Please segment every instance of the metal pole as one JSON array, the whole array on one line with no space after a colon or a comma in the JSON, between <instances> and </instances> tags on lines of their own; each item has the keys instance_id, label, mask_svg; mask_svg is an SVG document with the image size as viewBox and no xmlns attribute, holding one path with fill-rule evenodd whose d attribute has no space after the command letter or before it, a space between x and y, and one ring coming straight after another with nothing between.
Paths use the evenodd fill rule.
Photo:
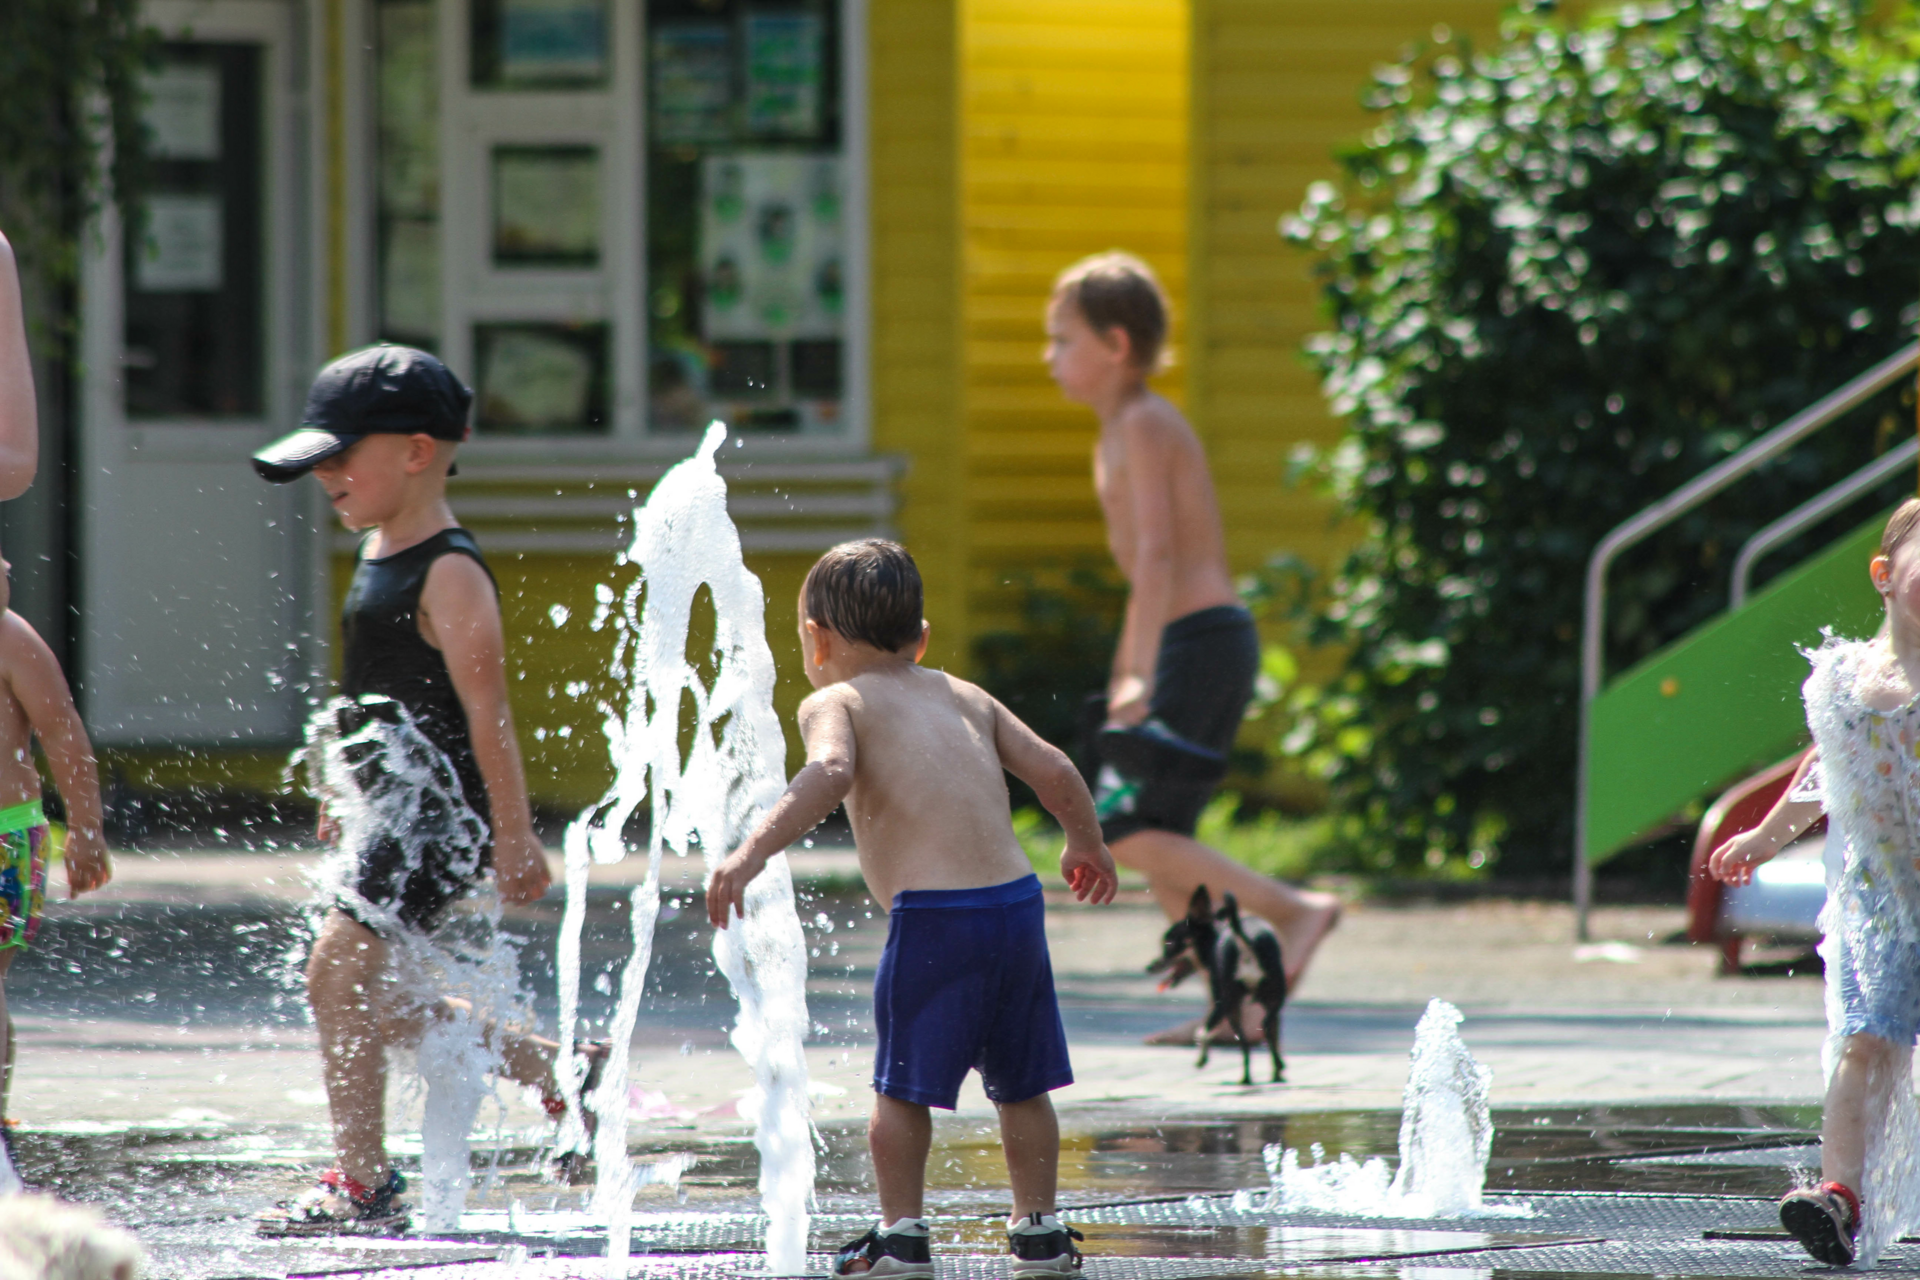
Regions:
<instances>
[{"instance_id":1,"label":"metal pole","mask_svg":"<svg viewBox=\"0 0 1920 1280\"><path fill-rule=\"evenodd\" d=\"M1604 536L1589 558L1585 580L1581 675L1580 737L1576 789L1573 885L1577 938L1588 940L1593 880L1587 839L1589 748L1592 703L1598 695L1604 673L1605 587L1607 571L1616 556L1896 381L1920 361L1920 343L1912 344L1892 355L1672 493L1621 523Z\"/></svg>"}]
</instances>

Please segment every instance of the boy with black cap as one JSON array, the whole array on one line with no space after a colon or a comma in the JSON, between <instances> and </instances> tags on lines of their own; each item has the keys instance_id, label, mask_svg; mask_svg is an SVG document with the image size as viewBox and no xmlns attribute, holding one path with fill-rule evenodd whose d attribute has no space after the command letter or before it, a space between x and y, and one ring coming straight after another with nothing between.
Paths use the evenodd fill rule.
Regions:
<instances>
[{"instance_id":1,"label":"boy with black cap","mask_svg":"<svg viewBox=\"0 0 1920 1280\"><path fill-rule=\"evenodd\" d=\"M390 698L445 757L454 787L487 829L480 848L428 844L416 858L403 854L397 832L360 841L355 882L329 913L310 954L307 988L322 1046L337 1161L313 1192L261 1224L274 1233L403 1229L408 1210L395 1198L405 1185L384 1154L385 1047L419 1039L426 1010L407 1007L393 987L385 931L431 932L448 906L480 881L490 861L500 898L515 904L540 899L551 879L532 823L508 697L502 626L495 585L472 535L458 527L444 493L458 444L466 437L471 393L436 357L416 349L383 344L343 356L321 370L310 391L301 428L253 455L254 467L268 481L286 484L311 470L348 528L367 532L343 611L343 731L363 726L369 704ZM550 1113L563 1107L553 1086L554 1043L489 1027L487 1038L513 1080L544 1089ZM341 827L322 811L321 839L339 839Z\"/></svg>"}]
</instances>

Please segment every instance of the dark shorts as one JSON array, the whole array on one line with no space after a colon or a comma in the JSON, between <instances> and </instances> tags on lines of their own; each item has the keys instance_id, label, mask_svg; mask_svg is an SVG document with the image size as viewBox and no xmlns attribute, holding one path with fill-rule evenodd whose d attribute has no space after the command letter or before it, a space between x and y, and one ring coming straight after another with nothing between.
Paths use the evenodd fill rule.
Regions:
<instances>
[{"instance_id":1,"label":"dark shorts","mask_svg":"<svg viewBox=\"0 0 1920 1280\"><path fill-rule=\"evenodd\" d=\"M1259 639L1250 613L1240 606L1223 605L1197 611L1167 623L1162 633L1147 729L1164 731L1161 738L1148 733L1102 734L1097 731L1106 714L1102 699L1089 707L1093 740L1085 754L1094 766L1090 782L1107 844L1147 828L1192 836L1202 811L1226 775L1228 757L1253 694L1260 661Z\"/></svg>"},{"instance_id":2,"label":"dark shorts","mask_svg":"<svg viewBox=\"0 0 1920 1280\"><path fill-rule=\"evenodd\" d=\"M425 934L434 930L452 904L479 885L492 861L484 787L462 778L443 749L419 735L412 740L416 756L404 764L413 774L431 773L433 785L420 789L401 779L387 753L395 748L379 740L345 743L342 752L362 797L380 812L395 792L409 792L410 829L372 833L357 854L352 883L337 904L344 914L378 933L394 923ZM391 720L391 707L354 706L341 708L340 728L343 735L358 731L369 718ZM477 806L467 798L476 794L483 798Z\"/></svg>"},{"instance_id":3,"label":"dark shorts","mask_svg":"<svg viewBox=\"0 0 1920 1280\"><path fill-rule=\"evenodd\" d=\"M875 979L876 1048L874 1087L878 1093L901 1101L952 1110L967 1071L978 1070L989 1099L1012 1104L1073 1083L1067 1047L1056 1000L1044 930L1044 902L1039 878L1031 875L1012 882L978 889L902 892L894 897L886 942Z\"/></svg>"},{"instance_id":4,"label":"dark shorts","mask_svg":"<svg viewBox=\"0 0 1920 1280\"><path fill-rule=\"evenodd\" d=\"M430 933L439 924L450 906L479 885L490 862L489 851L456 850L428 843L416 857L410 856L400 840L388 838L373 843L359 854L352 894L344 895L338 905L344 914L380 934L390 923L363 909L362 901L390 912L402 925L421 933Z\"/></svg>"}]
</instances>

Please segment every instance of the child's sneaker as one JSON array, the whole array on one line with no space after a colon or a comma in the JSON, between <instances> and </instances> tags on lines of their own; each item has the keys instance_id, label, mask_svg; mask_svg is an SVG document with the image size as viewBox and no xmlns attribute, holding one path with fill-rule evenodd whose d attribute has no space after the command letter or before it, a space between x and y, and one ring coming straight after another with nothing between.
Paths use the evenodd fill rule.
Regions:
<instances>
[{"instance_id":1,"label":"child's sneaker","mask_svg":"<svg viewBox=\"0 0 1920 1280\"><path fill-rule=\"evenodd\" d=\"M1855 1256L1855 1243L1860 1221L1859 1199L1851 1189L1837 1182L1826 1182L1817 1187L1796 1189L1782 1199L1779 1210L1783 1227L1815 1260L1835 1266L1851 1266Z\"/></svg>"},{"instance_id":2,"label":"child's sneaker","mask_svg":"<svg viewBox=\"0 0 1920 1280\"><path fill-rule=\"evenodd\" d=\"M581 1045L577 1052L587 1065L580 1091L583 1102L581 1118L585 1136L585 1150L557 1151L551 1156L547 1173L549 1181L562 1186L572 1186L584 1181L591 1163L592 1149L597 1131L597 1114L584 1100L600 1085L611 1048L609 1041L596 1041ZM558 1122L564 1118L567 1107L566 1100L556 1087L549 1085L542 1097L542 1105L549 1117Z\"/></svg>"},{"instance_id":3,"label":"child's sneaker","mask_svg":"<svg viewBox=\"0 0 1920 1280\"><path fill-rule=\"evenodd\" d=\"M260 1216L257 1228L259 1235L270 1237L336 1235L396 1235L404 1233L410 1225L410 1210L396 1198L405 1190L405 1182L397 1170L390 1170L388 1179L379 1188L370 1188L335 1168L319 1174L317 1185L298 1199L275 1207Z\"/></svg>"},{"instance_id":4,"label":"child's sneaker","mask_svg":"<svg viewBox=\"0 0 1920 1280\"><path fill-rule=\"evenodd\" d=\"M902 1219L888 1227L877 1227L837 1252L830 1275L837 1277L864 1276L897 1280L932 1280L934 1273L931 1257L929 1229L925 1219Z\"/></svg>"},{"instance_id":5,"label":"child's sneaker","mask_svg":"<svg viewBox=\"0 0 1920 1280\"><path fill-rule=\"evenodd\" d=\"M1085 1240L1083 1234L1059 1222L1053 1215L1035 1212L1009 1231L1009 1243L1013 1258L1013 1273L1015 1277L1070 1276L1083 1265L1083 1257L1073 1242Z\"/></svg>"}]
</instances>

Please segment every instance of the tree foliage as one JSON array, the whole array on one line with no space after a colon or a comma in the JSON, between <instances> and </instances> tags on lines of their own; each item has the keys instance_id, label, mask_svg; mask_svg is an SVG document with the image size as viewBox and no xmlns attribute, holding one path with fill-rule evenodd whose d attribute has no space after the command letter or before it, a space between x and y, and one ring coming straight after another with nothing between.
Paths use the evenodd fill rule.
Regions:
<instances>
[{"instance_id":1,"label":"tree foliage","mask_svg":"<svg viewBox=\"0 0 1920 1280\"><path fill-rule=\"evenodd\" d=\"M1377 72L1367 100L1377 124L1342 160L1341 182L1316 184L1284 234L1315 252L1333 327L1308 348L1347 431L1337 447L1305 460L1365 533L1316 612L1315 639L1347 647L1344 675L1301 699L1287 747L1326 775L1342 813L1344 846L1359 865L1384 869L1502 858L1509 874L1567 866L1578 724L1578 642L1584 562L1605 531L1910 340L1920 273L1920 216L1906 162L1920 109L1912 49L1902 33L1874 29L1845 0L1693 0L1569 22L1543 6L1510 14L1491 51L1446 37ZM1856 414L1630 554L1611 579L1609 670L1617 671L1725 607L1728 563L1748 534L1912 430L1894 394Z\"/></svg>"},{"instance_id":2,"label":"tree foliage","mask_svg":"<svg viewBox=\"0 0 1920 1280\"><path fill-rule=\"evenodd\" d=\"M52 279L70 279L77 264L77 233L110 191L127 201L139 186L145 152L139 77L155 56L157 35L139 22L139 0L7 0L0 4L0 204L10 221L6 230L27 257L51 269Z\"/></svg>"}]
</instances>

